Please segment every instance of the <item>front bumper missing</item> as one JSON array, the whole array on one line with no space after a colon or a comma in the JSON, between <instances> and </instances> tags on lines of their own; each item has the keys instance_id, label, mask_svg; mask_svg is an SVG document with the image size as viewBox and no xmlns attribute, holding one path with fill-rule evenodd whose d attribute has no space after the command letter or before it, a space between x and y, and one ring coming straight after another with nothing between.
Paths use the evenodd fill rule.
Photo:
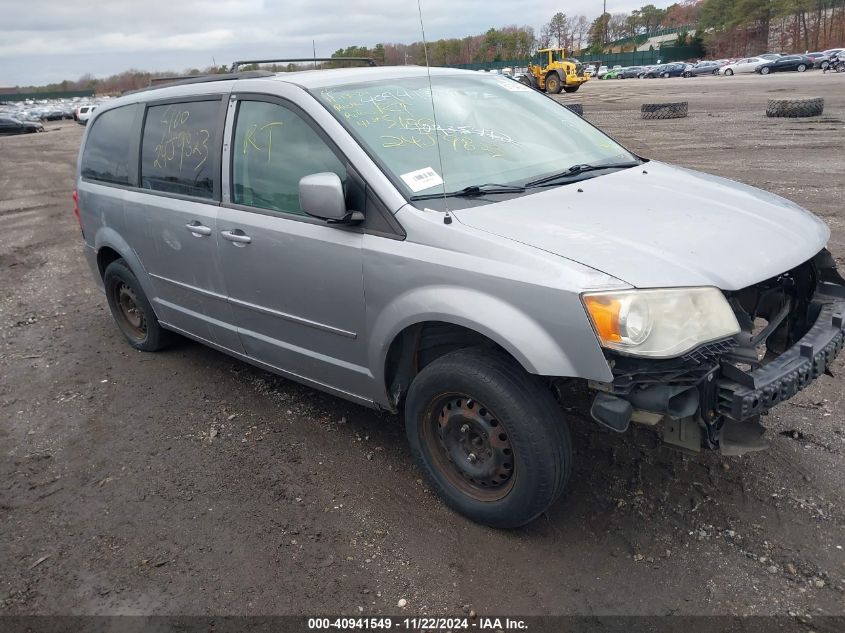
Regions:
<instances>
[{"instance_id":1,"label":"front bumper missing","mask_svg":"<svg viewBox=\"0 0 845 633\"><path fill-rule=\"evenodd\" d=\"M731 339L704 346L680 358L660 361L646 361L612 355L609 359L614 372L613 383L590 383L598 391L591 409L592 417L601 424L618 432L624 432L642 413L663 415L665 442L696 452L702 447L740 452L759 449L759 437L764 430L758 418L774 406L792 397L829 369L832 362L845 346L845 285L821 283L811 301L818 307L815 320L798 341L774 359L754 369L743 369L732 353L737 343Z\"/></svg>"},{"instance_id":2,"label":"front bumper missing","mask_svg":"<svg viewBox=\"0 0 845 633\"><path fill-rule=\"evenodd\" d=\"M735 420L742 420L755 417L768 411L771 407L792 397L829 369L830 365L845 345L845 300L822 305L816 321L802 338L794 345L772 361L752 372L743 372L730 364L722 363L721 378L718 383L719 412L726 417Z\"/></svg>"}]
</instances>

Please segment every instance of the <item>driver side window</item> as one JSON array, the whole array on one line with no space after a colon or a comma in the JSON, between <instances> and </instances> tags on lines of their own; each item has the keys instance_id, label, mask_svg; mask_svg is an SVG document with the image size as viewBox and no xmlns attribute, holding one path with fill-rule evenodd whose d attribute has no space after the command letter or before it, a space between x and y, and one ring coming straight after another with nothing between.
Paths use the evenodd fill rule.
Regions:
<instances>
[{"instance_id":1,"label":"driver side window","mask_svg":"<svg viewBox=\"0 0 845 633\"><path fill-rule=\"evenodd\" d=\"M300 205L298 189L300 179L307 175L323 172L335 172L345 184L347 177L345 167L332 150L306 121L291 109L275 103L243 100L239 103L235 126L234 141L231 149L232 163L232 199L234 203L285 213L304 215Z\"/></svg>"}]
</instances>

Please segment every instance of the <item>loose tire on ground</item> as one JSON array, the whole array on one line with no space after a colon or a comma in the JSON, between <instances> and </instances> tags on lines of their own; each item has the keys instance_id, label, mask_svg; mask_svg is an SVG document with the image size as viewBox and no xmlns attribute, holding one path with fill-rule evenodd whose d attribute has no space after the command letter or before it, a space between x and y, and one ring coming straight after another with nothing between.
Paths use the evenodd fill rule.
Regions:
<instances>
[{"instance_id":1,"label":"loose tire on ground","mask_svg":"<svg viewBox=\"0 0 845 633\"><path fill-rule=\"evenodd\" d=\"M108 305L116 324L131 346L141 351L153 352L165 348L173 341L174 335L161 327L155 314L136 277L124 260L118 259L108 265L103 276Z\"/></svg>"},{"instance_id":2,"label":"loose tire on ground","mask_svg":"<svg viewBox=\"0 0 845 633\"><path fill-rule=\"evenodd\" d=\"M684 118L688 116L688 102L677 102L673 103L666 103L644 104L641 107L641 115L642 119L669 119Z\"/></svg>"},{"instance_id":3,"label":"loose tire on ground","mask_svg":"<svg viewBox=\"0 0 845 633\"><path fill-rule=\"evenodd\" d=\"M824 98L810 98L808 99L795 99L769 100L766 112L766 117L779 117L790 118L820 116L823 112L824 108Z\"/></svg>"},{"instance_id":4,"label":"loose tire on ground","mask_svg":"<svg viewBox=\"0 0 845 633\"><path fill-rule=\"evenodd\" d=\"M447 354L427 365L412 381L405 403L405 427L412 453L425 476L447 505L476 522L499 528L514 528L526 524L545 511L564 490L572 469L572 450L568 426L560 408L549 389L504 353L475 348L467 348Z\"/></svg>"},{"instance_id":5,"label":"loose tire on ground","mask_svg":"<svg viewBox=\"0 0 845 633\"><path fill-rule=\"evenodd\" d=\"M571 111L576 114L583 117L583 104L577 103L571 104L563 104L565 108L569 109Z\"/></svg>"}]
</instances>

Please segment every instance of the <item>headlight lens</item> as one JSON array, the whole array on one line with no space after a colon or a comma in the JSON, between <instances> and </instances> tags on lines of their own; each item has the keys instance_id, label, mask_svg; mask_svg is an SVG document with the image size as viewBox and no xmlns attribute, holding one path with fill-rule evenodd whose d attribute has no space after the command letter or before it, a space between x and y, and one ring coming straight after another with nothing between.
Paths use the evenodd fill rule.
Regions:
<instances>
[{"instance_id":1,"label":"headlight lens","mask_svg":"<svg viewBox=\"0 0 845 633\"><path fill-rule=\"evenodd\" d=\"M702 344L733 335L741 331L738 322L724 295L716 287L665 289L585 293L581 297L602 346L633 355L660 358L668 358L682 354Z\"/></svg>"}]
</instances>

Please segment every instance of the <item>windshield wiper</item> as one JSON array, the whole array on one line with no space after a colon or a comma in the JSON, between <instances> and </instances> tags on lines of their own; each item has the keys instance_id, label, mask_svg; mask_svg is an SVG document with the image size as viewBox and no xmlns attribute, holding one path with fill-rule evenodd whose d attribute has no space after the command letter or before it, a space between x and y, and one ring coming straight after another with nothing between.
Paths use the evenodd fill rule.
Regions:
<instances>
[{"instance_id":1,"label":"windshield wiper","mask_svg":"<svg viewBox=\"0 0 845 633\"><path fill-rule=\"evenodd\" d=\"M437 193L414 195L410 197L411 201L436 199L446 197L471 197L490 194L523 193L526 187L520 186L503 185L492 183L489 184L469 186L457 191L442 193Z\"/></svg>"},{"instance_id":2,"label":"windshield wiper","mask_svg":"<svg viewBox=\"0 0 845 633\"><path fill-rule=\"evenodd\" d=\"M527 188L539 186L559 180L573 177L588 172L609 169L618 169L632 167L641 164L640 162L630 161L626 162L603 164L577 164L570 167L566 170L562 172L528 182L524 186Z\"/></svg>"}]
</instances>

